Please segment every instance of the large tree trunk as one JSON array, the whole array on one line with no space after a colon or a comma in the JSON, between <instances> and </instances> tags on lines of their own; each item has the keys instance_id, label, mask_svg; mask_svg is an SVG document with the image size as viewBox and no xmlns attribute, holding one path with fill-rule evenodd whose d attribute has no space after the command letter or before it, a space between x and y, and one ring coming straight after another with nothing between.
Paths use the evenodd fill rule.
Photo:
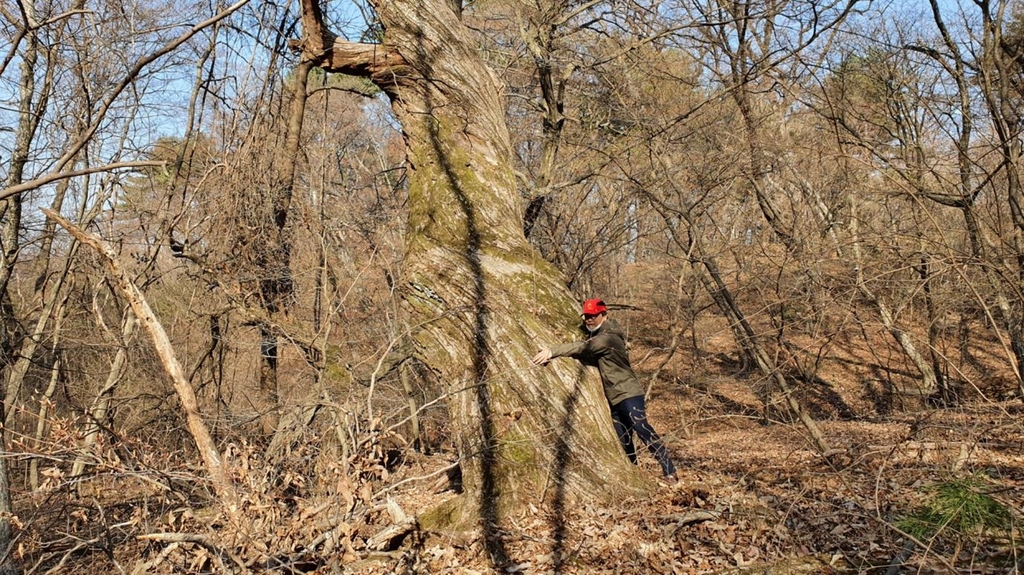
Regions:
<instances>
[{"instance_id":1,"label":"large tree trunk","mask_svg":"<svg viewBox=\"0 0 1024 575\"><path fill-rule=\"evenodd\" d=\"M303 0L305 38L295 45L325 70L368 76L389 95L407 144L410 195L403 293L419 358L434 370L453 393L450 407L456 428L467 500L440 519L457 523L471 515L480 518L491 553L500 560L502 552L494 530L503 513L522 501L541 496L606 495L615 490L640 488L642 480L632 472L613 433L607 405L596 379L569 361L554 362L550 368L533 368L529 360L539 345L566 339L578 317L574 302L556 270L534 252L523 234L499 83L474 52L456 12L443 0L374 2L385 31L383 45L353 44L337 40L323 28L318 6L310 0Z\"/></svg>"}]
</instances>

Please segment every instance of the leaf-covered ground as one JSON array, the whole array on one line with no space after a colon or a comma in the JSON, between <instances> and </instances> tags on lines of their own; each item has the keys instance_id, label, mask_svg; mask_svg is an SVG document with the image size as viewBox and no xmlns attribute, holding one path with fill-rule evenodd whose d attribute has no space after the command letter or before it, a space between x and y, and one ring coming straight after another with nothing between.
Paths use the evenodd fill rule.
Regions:
<instances>
[{"instance_id":1,"label":"leaf-covered ground","mask_svg":"<svg viewBox=\"0 0 1024 575\"><path fill-rule=\"evenodd\" d=\"M63 477L58 465L43 467L43 488L17 497L17 556L28 573L496 573L490 550L499 544L508 558L499 571L511 573L1014 573L1024 558L1020 510L1024 508L1024 403L1012 396L1012 386L966 389L959 401L937 405L911 394L875 393L862 376L844 378L837 374L800 386L801 398L817 418L833 450L825 455L815 453L800 426L789 419L755 378L735 375L733 366L708 362L659 380L648 401L649 417L665 439L679 470L679 484L657 486L647 496L600 505L591 502L559 510L534 506L519 509L487 540L481 532L435 533L420 528L415 517L456 495L448 472L455 458L436 419L423 431L436 437L430 454L418 452L397 438L370 428L348 426L349 437L331 442L344 407L325 405L309 426L299 426L287 447L269 456L267 446L251 444L241 437L228 443L238 485L246 495L242 509L234 519L211 507L202 472L186 452L172 456L125 436L86 480ZM906 533L904 518L935 507L936 487L961 478L974 478L976 490L1006 510L1008 523L965 531L951 520L926 535ZM652 457L644 452L640 465L654 480L660 474ZM642 376L657 361L634 349ZM71 431L64 442L58 426L54 446L75 444Z\"/></svg>"},{"instance_id":2,"label":"leaf-covered ground","mask_svg":"<svg viewBox=\"0 0 1024 575\"><path fill-rule=\"evenodd\" d=\"M663 396L652 399L652 421L665 432L681 472L679 485L662 485L647 498L621 501L616 506L571 508L561 518L534 508L522 509L505 535L515 563L509 571L581 573L720 573L739 568L758 573L771 564L775 573L885 572L903 551L907 540L897 529L897 521L923 504L929 486L959 474L978 473L989 479L997 499L1011 509L1024 509L1024 439L1017 421L1022 410L1018 403L988 405L973 413L960 409L935 409L889 417L884 422L856 421L822 423L827 435L834 440L836 453L828 457L815 455L798 429L789 423L768 423L743 415L690 419ZM392 572L409 567L418 572L487 573L490 565L481 538L458 541L429 535L399 559L381 563L368 562L352 569L364 573ZM961 543L955 569L964 573L1010 573L1022 550L1020 543L989 533ZM956 543L950 534L937 536L906 558L900 573L952 572ZM428 509L446 494L412 489L394 496L409 513ZM647 456L641 464L655 477L658 466Z\"/></svg>"}]
</instances>

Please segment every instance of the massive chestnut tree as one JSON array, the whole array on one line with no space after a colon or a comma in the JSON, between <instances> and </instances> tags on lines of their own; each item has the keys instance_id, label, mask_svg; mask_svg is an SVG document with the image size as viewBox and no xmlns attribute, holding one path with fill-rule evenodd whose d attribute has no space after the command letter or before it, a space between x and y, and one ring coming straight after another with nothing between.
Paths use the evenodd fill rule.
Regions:
<instances>
[{"instance_id":1,"label":"massive chestnut tree","mask_svg":"<svg viewBox=\"0 0 1024 575\"><path fill-rule=\"evenodd\" d=\"M380 44L344 42L325 28L317 0L303 0L303 39L294 43L306 60L328 71L368 77L387 94L402 128L408 159L409 215L401 290L410 319L410 335L419 358L432 368L450 391L450 411L457 430L466 496L457 503L439 509L432 517L440 522L467 525L466 520L480 519L486 532L521 502L544 496L561 505L579 495L604 497L618 491L643 489L643 480L628 464L614 435L603 394L594 374L584 372L575 362L560 360L543 369L529 363L538 346L566 339L578 320L577 303L568 292L558 271L539 256L524 237L500 82L477 55L462 23L460 3L449 0L373 0L383 31Z\"/></svg>"}]
</instances>

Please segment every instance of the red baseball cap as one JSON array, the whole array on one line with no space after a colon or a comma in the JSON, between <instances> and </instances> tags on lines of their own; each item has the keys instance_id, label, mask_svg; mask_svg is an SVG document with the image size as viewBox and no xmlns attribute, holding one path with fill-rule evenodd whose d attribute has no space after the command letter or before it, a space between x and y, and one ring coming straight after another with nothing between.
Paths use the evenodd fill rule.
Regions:
<instances>
[{"instance_id":1,"label":"red baseball cap","mask_svg":"<svg viewBox=\"0 0 1024 575\"><path fill-rule=\"evenodd\" d=\"M583 315L596 315L608 311L604 301L600 299L588 299L583 303L582 312Z\"/></svg>"}]
</instances>

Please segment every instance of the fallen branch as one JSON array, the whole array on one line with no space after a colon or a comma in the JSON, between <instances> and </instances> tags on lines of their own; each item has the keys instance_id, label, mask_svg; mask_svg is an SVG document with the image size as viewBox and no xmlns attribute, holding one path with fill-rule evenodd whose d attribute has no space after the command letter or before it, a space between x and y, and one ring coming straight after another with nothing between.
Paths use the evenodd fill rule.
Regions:
<instances>
[{"instance_id":1,"label":"fallen branch","mask_svg":"<svg viewBox=\"0 0 1024 575\"><path fill-rule=\"evenodd\" d=\"M147 573L164 561L175 550L180 546L180 543L174 542L163 549L158 556L151 561L137 564L131 575L141 575Z\"/></svg>"},{"instance_id":2,"label":"fallen branch","mask_svg":"<svg viewBox=\"0 0 1024 575\"><path fill-rule=\"evenodd\" d=\"M393 551L404 537L418 528L418 523L415 517L411 516L399 523L386 528L366 540L365 546L368 551Z\"/></svg>"},{"instance_id":3,"label":"fallen branch","mask_svg":"<svg viewBox=\"0 0 1024 575\"><path fill-rule=\"evenodd\" d=\"M64 537L66 538L56 541L47 542L40 546L47 549L47 553L41 553L38 561L30 568L25 571L26 575L30 575L36 572L39 567L48 560L56 556L57 552L51 552L49 547L57 547L64 543L70 541L75 543L65 550L56 566L52 567L46 571L46 574L61 572L71 556L80 550L99 545L100 541L99 537L87 540L80 539L69 536Z\"/></svg>"},{"instance_id":4,"label":"fallen branch","mask_svg":"<svg viewBox=\"0 0 1024 575\"><path fill-rule=\"evenodd\" d=\"M687 525L708 521L717 520L721 515L721 513L709 511L692 511L687 513L664 515L657 516L658 519L668 523L675 523L674 528L677 530Z\"/></svg>"},{"instance_id":5,"label":"fallen branch","mask_svg":"<svg viewBox=\"0 0 1024 575\"><path fill-rule=\"evenodd\" d=\"M209 537L200 534L182 533L152 533L138 536L138 539L143 540L167 542L175 544L189 543L199 545L210 551L217 560L222 570L230 572L247 572L248 570L244 562L233 554L223 549L214 543ZM237 569L231 569L223 563L223 557L229 558L237 567Z\"/></svg>"},{"instance_id":6,"label":"fallen branch","mask_svg":"<svg viewBox=\"0 0 1024 575\"><path fill-rule=\"evenodd\" d=\"M201 454L215 490L229 516L235 515L239 507L239 499L220 454L205 423L200 416L198 402L193 389L176 357L168 336L140 290L119 264L116 253L111 246L99 237L84 231L53 210L42 208L44 214L56 222L82 243L95 249L102 257L119 290L150 335L156 352L170 378L184 410L189 430Z\"/></svg>"}]
</instances>

